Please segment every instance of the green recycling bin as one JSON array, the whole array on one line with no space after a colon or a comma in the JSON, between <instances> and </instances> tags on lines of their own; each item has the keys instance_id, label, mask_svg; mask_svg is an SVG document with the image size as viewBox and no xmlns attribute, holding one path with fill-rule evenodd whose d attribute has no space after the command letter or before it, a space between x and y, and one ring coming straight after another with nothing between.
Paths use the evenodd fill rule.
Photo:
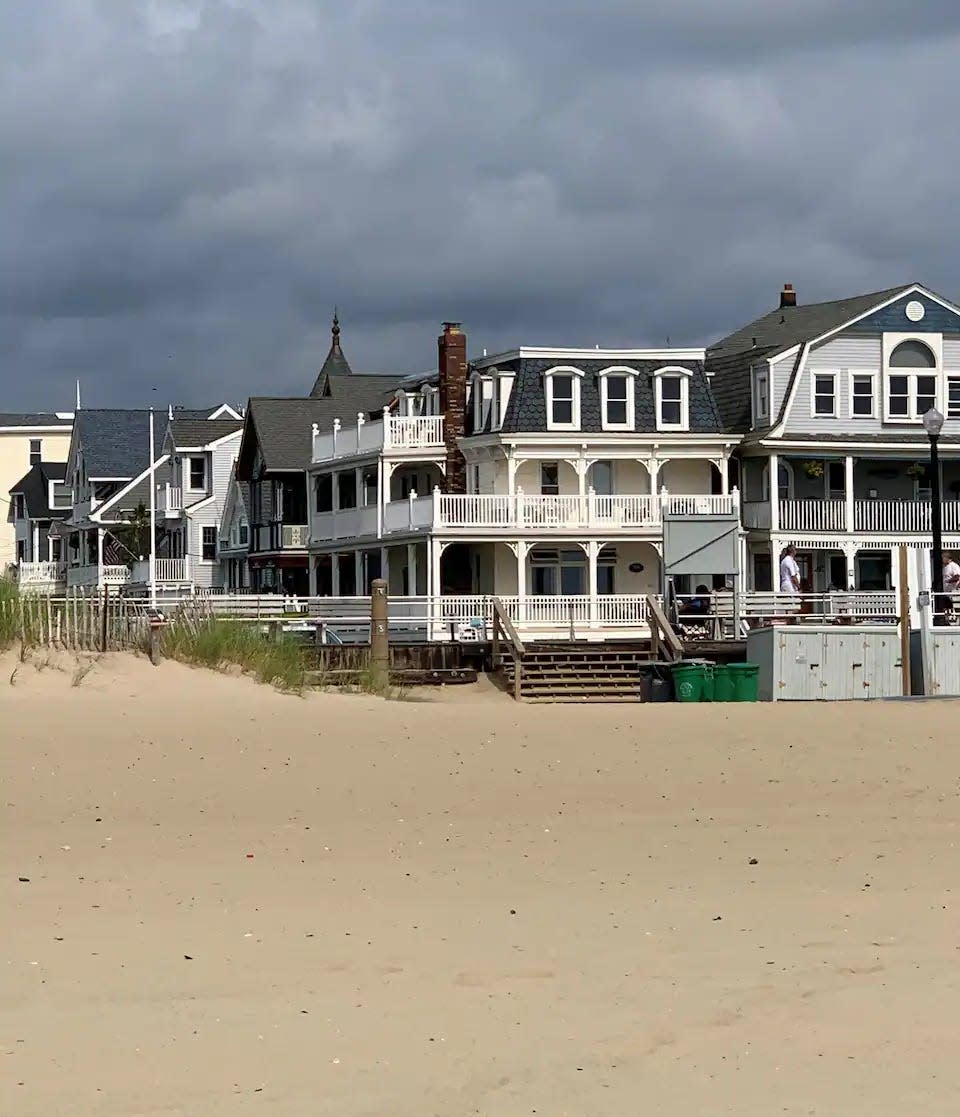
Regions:
<instances>
[{"instance_id":1,"label":"green recycling bin","mask_svg":"<svg viewBox=\"0 0 960 1117\"><path fill-rule=\"evenodd\" d=\"M733 680L733 702L758 702L759 665L754 663L735 663L727 666Z\"/></svg>"},{"instance_id":2,"label":"green recycling bin","mask_svg":"<svg viewBox=\"0 0 960 1117\"><path fill-rule=\"evenodd\" d=\"M711 702L715 701L715 668L713 664L709 663L698 664L703 674L701 697L701 702Z\"/></svg>"},{"instance_id":3,"label":"green recycling bin","mask_svg":"<svg viewBox=\"0 0 960 1117\"><path fill-rule=\"evenodd\" d=\"M715 664L713 670L713 702L734 702L734 680L728 664Z\"/></svg>"},{"instance_id":4,"label":"green recycling bin","mask_svg":"<svg viewBox=\"0 0 960 1117\"><path fill-rule=\"evenodd\" d=\"M672 674L676 698L678 702L693 703L701 702L703 695L705 674L702 666L695 664L680 664L672 667Z\"/></svg>"}]
</instances>

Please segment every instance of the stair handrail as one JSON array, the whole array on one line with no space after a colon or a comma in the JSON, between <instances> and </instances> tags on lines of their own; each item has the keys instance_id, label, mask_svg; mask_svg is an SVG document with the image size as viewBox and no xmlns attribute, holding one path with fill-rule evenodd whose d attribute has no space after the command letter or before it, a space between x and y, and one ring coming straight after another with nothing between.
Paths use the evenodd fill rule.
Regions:
<instances>
[{"instance_id":1,"label":"stair handrail","mask_svg":"<svg viewBox=\"0 0 960 1117\"><path fill-rule=\"evenodd\" d=\"M681 659L683 655L683 644L672 627L659 600L651 595L647 595L646 602L653 646L652 651L659 657L662 652L666 652L661 658L674 661Z\"/></svg>"},{"instance_id":2,"label":"stair handrail","mask_svg":"<svg viewBox=\"0 0 960 1117\"><path fill-rule=\"evenodd\" d=\"M525 653L524 645L500 598L495 596L492 600L492 661L494 669L498 669L502 664L502 658L500 652L500 639L501 635L510 644L513 652L514 670L514 698L520 700L522 669L522 658Z\"/></svg>"}]
</instances>

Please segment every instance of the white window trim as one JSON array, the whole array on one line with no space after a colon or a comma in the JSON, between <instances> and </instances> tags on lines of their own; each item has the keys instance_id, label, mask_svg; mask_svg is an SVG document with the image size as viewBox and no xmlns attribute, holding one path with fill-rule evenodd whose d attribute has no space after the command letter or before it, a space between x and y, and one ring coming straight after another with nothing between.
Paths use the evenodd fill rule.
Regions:
<instances>
[{"instance_id":1,"label":"white window trim","mask_svg":"<svg viewBox=\"0 0 960 1117\"><path fill-rule=\"evenodd\" d=\"M635 427L635 385L638 374L637 370L624 366L611 366L602 370L598 374L600 385L601 407L601 429L615 431L633 431ZM611 376L624 377L626 381L626 423L611 423L607 417L608 395L608 381Z\"/></svg>"},{"instance_id":2,"label":"white window trim","mask_svg":"<svg viewBox=\"0 0 960 1117\"><path fill-rule=\"evenodd\" d=\"M653 373L655 389L656 426L658 431L689 431L689 387L692 376L692 370L678 366L664 366ZM667 424L662 421L662 382L664 377L675 377L681 378L681 420L679 424Z\"/></svg>"},{"instance_id":3,"label":"white window trim","mask_svg":"<svg viewBox=\"0 0 960 1117\"><path fill-rule=\"evenodd\" d=\"M848 372L848 415L851 420L868 419L876 419L878 415L878 387L879 375L876 370L850 368ZM869 414L857 414L854 410L854 384L855 378L867 378L871 380L871 410Z\"/></svg>"},{"instance_id":4,"label":"white window trim","mask_svg":"<svg viewBox=\"0 0 960 1117\"><path fill-rule=\"evenodd\" d=\"M205 456L201 455L189 455L187 458L187 475L185 488L190 492L206 492L208 479L209 465ZM204 482L202 486L194 486L192 479L193 472L192 465L195 460L203 461L204 478Z\"/></svg>"},{"instance_id":5,"label":"white window trim","mask_svg":"<svg viewBox=\"0 0 960 1117\"><path fill-rule=\"evenodd\" d=\"M544 373L547 430L579 430L581 426L581 383L584 375L583 371L572 366L554 366ZM568 423L559 423L553 421L553 379L555 375L572 376L572 421Z\"/></svg>"},{"instance_id":6,"label":"white window trim","mask_svg":"<svg viewBox=\"0 0 960 1117\"><path fill-rule=\"evenodd\" d=\"M839 371L827 369L819 369L810 371L810 413L812 419L836 418L839 414L838 383ZM816 392L817 378L828 378L832 381L832 389L833 407L831 412L818 412L816 408L817 390Z\"/></svg>"},{"instance_id":7,"label":"white window trim","mask_svg":"<svg viewBox=\"0 0 960 1117\"><path fill-rule=\"evenodd\" d=\"M917 414L916 395L916 379L918 375L933 376L936 381L936 406L943 411L945 389L943 367L943 337L941 333L914 332L886 332L882 335L883 373L881 385L883 422L898 425L920 425L924 416ZM917 368L907 367L891 369L889 362L893 352L903 341L915 341L926 346L932 352L935 362L935 368ZM909 414L905 416L891 415L889 409L889 383L891 376L907 376L909 380Z\"/></svg>"},{"instance_id":8,"label":"white window trim","mask_svg":"<svg viewBox=\"0 0 960 1117\"><path fill-rule=\"evenodd\" d=\"M764 364L756 364L751 366L752 413L753 417L753 426L757 427L761 423L770 423L771 401L770 397L771 387L771 379L770 366L768 362ZM758 385L762 378L766 383L766 408L761 411L758 401L759 397Z\"/></svg>"}]
</instances>

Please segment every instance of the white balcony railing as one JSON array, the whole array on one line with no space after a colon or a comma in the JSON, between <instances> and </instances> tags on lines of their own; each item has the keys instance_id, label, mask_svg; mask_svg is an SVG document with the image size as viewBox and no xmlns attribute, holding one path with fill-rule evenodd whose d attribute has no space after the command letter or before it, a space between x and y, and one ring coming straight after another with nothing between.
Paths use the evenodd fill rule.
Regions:
<instances>
[{"instance_id":1,"label":"white balcony railing","mask_svg":"<svg viewBox=\"0 0 960 1117\"><path fill-rule=\"evenodd\" d=\"M421 497L412 492L407 499L387 503L383 507L381 530L383 536L401 532L444 529L503 530L529 529L551 531L596 529L607 530L659 530L664 510L679 515L733 515L737 507L737 495L673 495L665 492L656 497L647 494L610 496L591 493L586 495L470 494L444 494L435 489L432 495ZM367 507L314 514L311 525L313 543L377 535L378 528L376 507Z\"/></svg>"},{"instance_id":2,"label":"white balcony railing","mask_svg":"<svg viewBox=\"0 0 960 1117\"><path fill-rule=\"evenodd\" d=\"M124 565L109 565L99 566L95 564L67 567L66 580L68 587L101 587L105 585L118 586L127 584L130 580L130 569Z\"/></svg>"},{"instance_id":3,"label":"white balcony railing","mask_svg":"<svg viewBox=\"0 0 960 1117\"><path fill-rule=\"evenodd\" d=\"M391 416L385 409L383 419L367 421L362 415L358 415L354 426L342 427L340 420L335 420L332 431L321 433L317 424L313 429L313 462L322 462L337 458L380 452L391 449L406 450L440 448L444 445L442 416Z\"/></svg>"},{"instance_id":4,"label":"white balcony railing","mask_svg":"<svg viewBox=\"0 0 960 1117\"><path fill-rule=\"evenodd\" d=\"M848 525L847 501L840 499L789 499L779 501L779 530L786 532L855 532L908 534L931 534L931 502L922 500L871 500L858 499L853 502L853 525ZM748 529L767 530L771 528L772 513L769 502L744 502L743 509L743 526ZM960 532L960 501L942 501L942 519L944 532Z\"/></svg>"},{"instance_id":5,"label":"white balcony railing","mask_svg":"<svg viewBox=\"0 0 960 1117\"><path fill-rule=\"evenodd\" d=\"M16 569L16 575L19 585L23 588L34 586L47 586L65 582L66 574L65 563L51 561L43 561L39 562L20 562Z\"/></svg>"},{"instance_id":6,"label":"white balcony railing","mask_svg":"<svg viewBox=\"0 0 960 1117\"><path fill-rule=\"evenodd\" d=\"M845 523L845 500L817 500L805 499L803 500L788 500L781 503L780 525L782 530L795 531L843 531Z\"/></svg>"},{"instance_id":7,"label":"white balcony railing","mask_svg":"<svg viewBox=\"0 0 960 1117\"><path fill-rule=\"evenodd\" d=\"M170 516L178 514L183 510L183 492L182 487L167 484L159 488L157 496L157 510L161 513Z\"/></svg>"},{"instance_id":8,"label":"white balcony railing","mask_svg":"<svg viewBox=\"0 0 960 1117\"><path fill-rule=\"evenodd\" d=\"M185 584L190 582L189 563L188 558L156 558L156 578L158 583L179 584Z\"/></svg>"}]
</instances>

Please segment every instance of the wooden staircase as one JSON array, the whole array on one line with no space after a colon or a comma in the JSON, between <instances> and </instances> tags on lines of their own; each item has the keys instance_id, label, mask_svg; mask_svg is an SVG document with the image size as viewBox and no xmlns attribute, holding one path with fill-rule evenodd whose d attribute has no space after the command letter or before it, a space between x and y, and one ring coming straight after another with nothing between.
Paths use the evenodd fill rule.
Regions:
<instances>
[{"instance_id":1,"label":"wooden staircase","mask_svg":"<svg viewBox=\"0 0 960 1117\"><path fill-rule=\"evenodd\" d=\"M499 603L495 598L493 632L493 667L517 700L546 703L639 702L644 701L642 678L657 666L679 658L683 648L656 602L648 601L655 609L650 615L651 637L647 639L599 642L576 641L523 643Z\"/></svg>"}]
</instances>

